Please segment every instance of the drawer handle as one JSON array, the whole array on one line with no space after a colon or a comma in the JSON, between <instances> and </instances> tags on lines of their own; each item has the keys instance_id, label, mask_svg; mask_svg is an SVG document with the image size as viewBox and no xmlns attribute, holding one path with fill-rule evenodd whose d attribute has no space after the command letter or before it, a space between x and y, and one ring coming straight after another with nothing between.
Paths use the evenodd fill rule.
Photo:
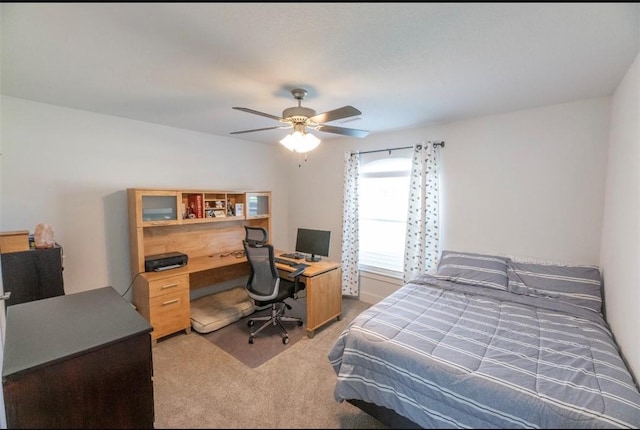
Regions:
<instances>
[{"instance_id":1,"label":"drawer handle","mask_svg":"<svg viewBox=\"0 0 640 430\"><path fill-rule=\"evenodd\" d=\"M170 300L162 303L162 306L168 305L179 302L181 300L179 299L172 299L174 300Z\"/></svg>"},{"instance_id":2,"label":"drawer handle","mask_svg":"<svg viewBox=\"0 0 640 430\"><path fill-rule=\"evenodd\" d=\"M164 289L176 287L178 286L178 283L174 283L172 284L168 284L161 287L161 289Z\"/></svg>"}]
</instances>

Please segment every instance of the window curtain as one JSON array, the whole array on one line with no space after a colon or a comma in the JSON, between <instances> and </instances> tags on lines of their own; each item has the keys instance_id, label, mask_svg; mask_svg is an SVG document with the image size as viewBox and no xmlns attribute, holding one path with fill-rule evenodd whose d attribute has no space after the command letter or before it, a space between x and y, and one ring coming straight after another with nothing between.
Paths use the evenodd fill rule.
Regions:
<instances>
[{"instance_id":1,"label":"window curtain","mask_svg":"<svg viewBox=\"0 0 640 430\"><path fill-rule=\"evenodd\" d=\"M358 185L359 167L359 153L353 153L345 151L344 166L343 205L341 262L342 266L342 294L348 296L359 296L359 274L358 269L359 235Z\"/></svg>"},{"instance_id":2,"label":"window curtain","mask_svg":"<svg viewBox=\"0 0 640 430\"><path fill-rule=\"evenodd\" d=\"M410 182L410 190L407 219L406 241L403 279L406 283L415 276L432 270L437 262L439 254L439 149L432 142L414 145Z\"/></svg>"}]
</instances>

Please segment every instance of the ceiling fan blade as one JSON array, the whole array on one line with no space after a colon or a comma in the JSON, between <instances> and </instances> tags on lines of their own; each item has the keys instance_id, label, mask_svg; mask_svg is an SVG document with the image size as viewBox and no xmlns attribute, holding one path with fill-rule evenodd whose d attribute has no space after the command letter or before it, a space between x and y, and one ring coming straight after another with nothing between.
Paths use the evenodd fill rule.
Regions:
<instances>
[{"instance_id":1,"label":"ceiling fan blade","mask_svg":"<svg viewBox=\"0 0 640 430\"><path fill-rule=\"evenodd\" d=\"M369 131L363 130L346 128L338 127L327 125L320 125L316 127L316 129L323 132L326 132L361 138L366 137L369 133Z\"/></svg>"},{"instance_id":2,"label":"ceiling fan blade","mask_svg":"<svg viewBox=\"0 0 640 430\"><path fill-rule=\"evenodd\" d=\"M362 114L359 110L351 106L345 106L340 108L318 114L308 119L311 121L319 124L322 123L329 122L353 116L356 116Z\"/></svg>"},{"instance_id":3,"label":"ceiling fan blade","mask_svg":"<svg viewBox=\"0 0 640 430\"><path fill-rule=\"evenodd\" d=\"M269 118L279 121L281 120L281 117L269 114L247 108L239 107L233 107L233 109L239 110L244 112L251 113L257 115L263 116Z\"/></svg>"},{"instance_id":4,"label":"ceiling fan blade","mask_svg":"<svg viewBox=\"0 0 640 430\"><path fill-rule=\"evenodd\" d=\"M276 126L272 127L263 128L247 130L232 132L229 133L231 134L240 134L252 132L269 130L280 129L284 129L291 128L291 126Z\"/></svg>"}]
</instances>

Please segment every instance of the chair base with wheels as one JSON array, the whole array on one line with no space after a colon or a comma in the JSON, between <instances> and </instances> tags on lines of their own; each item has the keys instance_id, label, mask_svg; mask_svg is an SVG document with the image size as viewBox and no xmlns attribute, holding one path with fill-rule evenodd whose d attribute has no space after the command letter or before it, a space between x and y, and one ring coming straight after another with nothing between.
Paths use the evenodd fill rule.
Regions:
<instances>
[{"instance_id":1,"label":"chair base with wheels","mask_svg":"<svg viewBox=\"0 0 640 430\"><path fill-rule=\"evenodd\" d=\"M289 339L288 334L282 322L296 322L298 326L302 326L303 322L302 318L285 316L285 309L291 310L291 306L284 302L271 304L271 316L256 317L249 319L248 324L249 327L253 327L256 321L266 321L256 331L251 331L248 342L253 345L254 341L254 336L268 326L272 325L279 327L281 331L282 341L285 345L289 343ZM278 308L278 304L282 305Z\"/></svg>"}]
</instances>

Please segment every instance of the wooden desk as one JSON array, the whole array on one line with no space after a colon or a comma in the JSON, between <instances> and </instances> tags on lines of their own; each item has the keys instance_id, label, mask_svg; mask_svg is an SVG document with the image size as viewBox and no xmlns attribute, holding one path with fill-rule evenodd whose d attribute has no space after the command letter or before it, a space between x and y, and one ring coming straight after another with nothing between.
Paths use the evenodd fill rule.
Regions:
<instances>
[{"instance_id":1,"label":"wooden desk","mask_svg":"<svg viewBox=\"0 0 640 430\"><path fill-rule=\"evenodd\" d=\"M152 428L154 421L151 342L148 334L152 328L111 286L89 291L28 302L7 307L6 333L2 379L8 428Z\"/></svg>"},{"instance_id":2,"label":"wooden desk","mask_svg":"<svg viewBox=\"0 0 640 430\"><path fill-rule=\"evenodd\" d=\"M292 261L309 265L302 274L301 281L305 283L306 287L306 295L307 313L306 320L308 337L312 339L315 334L315 330L329 322L334 318L339 320L342 312L341 266L340 263L324 259L318 262L308 262L304 260L292 260ZM286 272L294 271L295 269L287 265L276 263L277 268ZM279 259L284 251L277 250L275 254Z\"/></svg>"},{"instance_id":3,"label":"wooden desk","mask_svg":"<svg viewBox=\"0 0 640 430\"><path fill-rule=\"evenodd\" d=\"M153 326L152 338L154 341L161 337L183 330L189 334L191 329L189 292L192 290L248 275L250 267L245 256L237 257L230 255L223 257L219 254L212 254L208 256L191 258L185 267L159 272L146 272L141 274L134 280L133 301L139 311ZM291 260L309 265L302 274L301 280L306 286L307 318L307 334L311 339L318 328L335 318L339 319L342 311L341 272L341 264L326 259L316 262L307 262L303 260ZM295 270L289 266L277 263L278 269L288 273ZM278 256L285 251L276 251L275 255Z\"/></svg>"},{"instance_id":4,"label":"wooden desk","mask_svg":"<svg viewBox=\"0 0 640 430\"><path fill-rule=\"evenodd\" d=\"M244 191L152 189L128 188L127 192L129 231L130 265L133 285L133 303L141 315L153 325L152 340L183 330L188 333L191 329L190 312L190 291L199 288L242 277L250 273L246 260L234 256L220 257L232 251L241 249L246 234L244 226L261 227L271 232L271 193L267 191ZM187 267L156 273L145 273L145 257L169 252L180 252L186 254L189 259ZM213 209L221 209L225 216L209 216Z\"/></svg>"}]
</instances>

